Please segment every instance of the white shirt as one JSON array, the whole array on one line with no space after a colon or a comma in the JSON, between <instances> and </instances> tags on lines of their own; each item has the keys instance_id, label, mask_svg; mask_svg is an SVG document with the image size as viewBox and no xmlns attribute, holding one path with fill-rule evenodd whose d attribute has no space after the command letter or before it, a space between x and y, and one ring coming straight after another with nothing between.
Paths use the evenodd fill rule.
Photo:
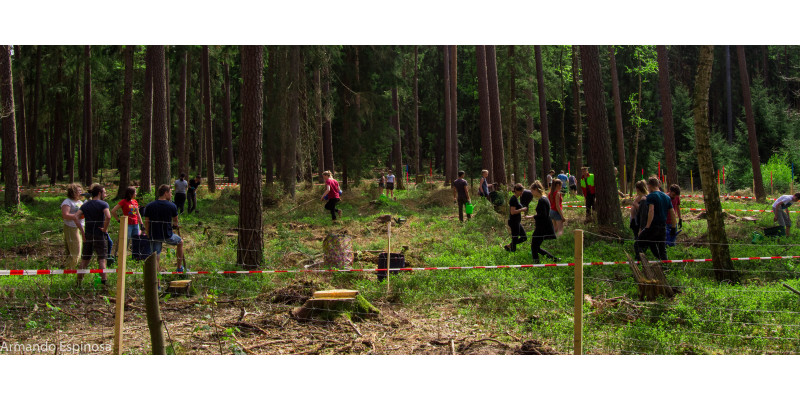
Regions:
<instances>
[{"instance_id":1,"label":"white shirt","mask_svg":"<svg viewBox=\"0 0 800 400\"><path fill-rule=\"evenodd\" d=\"M387 182L390 183L394 183L395 179L395 176L392 174L391 174L387 176Z\"/></svg>"},{"instance_id":2,"label":"white shirt","mask_svg":"<svg viewBox=\"0 0 800 400\"><path fill-rule=\"evenodd\" d=\"M186 194L186 191L188 187L189 186L188 181L182 180L176 180L174 184L176 189L176 193L181 193Z\"/></svg>"},{"instance_id":3,"label":"white shirt","mask_svg":"<svg viewBox=\"0 0 800 400\"><path fill-rule=\"evenodd\" d=\"M773 203L772 207L773 209L780 204L783 204L790 203L784 207L781 208L784 208L790 206L792 201L795 198L791 195L784 195L780 197Z\"/></svg>"},{"instance_id":4,"label":"white shirt","mask_svg":"<svg viewBox=\"0 0 800 400\"><path fill-rule=\"evenodd\" d=\"M62 206L66 205L70 207L69 213L74 214L78 211L83 204L83 201L75 201L71 199L67 198L61 203L61 207ZM77 227L73 219L67 220L63 220L65 225L73 228ZM84 221L82 218L80 221L82 226L84 226Z\"/></svg>"}]
</instances>

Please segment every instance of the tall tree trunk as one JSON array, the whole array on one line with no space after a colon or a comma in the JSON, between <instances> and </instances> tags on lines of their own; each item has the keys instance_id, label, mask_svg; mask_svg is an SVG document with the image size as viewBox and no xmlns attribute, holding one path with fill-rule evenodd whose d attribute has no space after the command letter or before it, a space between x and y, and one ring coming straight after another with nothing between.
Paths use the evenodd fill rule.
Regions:
<instances>
[{"instance_id":1,"label":"tall tree trunk","mask_svg":"<svg viewBox=\"0 0 800 400\"><path fill-rule=\"evenodd\" d=\"M155 186L159 186L165 184L170 186L171 182L169 148L167 129L167 118L165 62L165 49L163 45L152 45L153 87L153 110L152 141L153 155L155 167L154 173Z\"/></svg>"},{"instance_id":2,"label":"tall tree trunk","mask_svg":"<svg viewBox=\"0 0 800 400\"><path fill-rule=\"evenodd\" d=\"M284 191L293 198L295 197L296 175L296 163L297 143L300 131L299 124L299 94L300 64L300 54L299 46L291 46L289 57L289 81L287 87L290 89L288 94L289 98L288 110L289 128L282 144L282 158L281 172Z\"/></svg>"},{"instance_id":3,"label":"tall tree trunk","mask_svg":"<svg viewBox=\"0 0 800 400\"><path fill-rule=\"evenodd\" d=\"M53 173L50 177L51 185L55 185L56 180L63 180L63 152L64 120L63 108L64 106L62 91L57 91L55 98L55 115L54 128L53 155L52 163ZM57 68L57 81L59 86L64 85L63 66L64 63L62 50L60 48L57 52L58 63Z\"/></svg>"},{"instance_id":4,"label":"tall tree trunk","mask_svg":"<svg viewBox=\"0 0 800 400\"><path fill-rule=\"evenodd\" d=\"M320 67L316 68L314 73L315 85L315 100L316 116L315 120L316 124L317 142L317 159L318 177L320 181L324 183L324 178L321 172L325 171L325 161L324 138L323 125L324 127L324 111L322 107L322 97L321 76Z\"/></svg>"},{"instance_id":5,"label":"tall tree trunk","mask_svg":"<svg viewBox=\"0 0 800 400\"><path fill-rule=\"evenodd\" d=\"M701 46L700 50L698 70L694 88L693 103L694 128L696 141L696 149L705 206L707 210L708 238L713 261L713 266L716 279L720 281L733 279L735 275L734 267L731 261L721 204L714 169L709 135L708 116L708 105L713 59L713 46Z\"/></svg>"},{"instance_id":6,"label":"tall tree trunk","mask_svg":"<svg viewBox=\"0 0 800 400\"><path fill-rule=\"evenodd\" d=\"M539 99L540 121L542 141L543 173L545 176L552 169L551 164L551 158L549 140L549 133L546 102L544 77L543 72L541 46L538 45L534 46L536 67L537 71L537 86Z\"/></svg>"},{"instance_id":7,"label":"tall tree trunk","mask_svg":"<svg viewBox=\"0 0 800 400\"><path fill-rule=\"evenodd\" d=\"M84 172L83 181L84 187L88 188L91 184L93 180L93 160L94 148L93 144L92 115L91 58L91 50L90 46L84 46L84 91L83 95L84 103L83 126L83 132L85 137Z\"/></svg>"},{"instance_id":8,"label":"tall tree trunk","mask_svg":"<svg viewBox=\"0 0 800 400\"><path fill-rule=\"evenodd\" d=\"M264 91L265 103L267 112L265 118L266 120L263 140L265 144L264 159L265 157L265 181L268 186L272 185L274 181L274 164L273 149L277 146L273 146L274 138L277 134L278 130L275 124L276 118L275 105L275 94L276 81L275 77L276 51L274 46L268 46L268 67L266 71L267 78L265 82L266 87Z\"/></svg>"},{"instance_id":9,"label":"tall tree trunk","mask_svg":"<svg viewBox=\"0 0 800 400\"><path fill-rule=\"evenodd\" d=\"M728 144L733 144L733 137L734 125L733 127L732 94L731 64L730 55L730 45L724 46L725 52L725 75L726 89L727 133L727 138Z\"/></svg>"},{"instance_id":10,"label":"tall tree trunk","mask_svg":"<svg viewBox=\"0 0 800 400\"><path fill-rule=\"evenodd\" d=\"M322 81L323 79L322 94L324 103L323 122L323 138L324 160L324 169L334 172L335 171L332 140L332 125L331 127L332 110L333 106L330 91L330 66L326 64L324 67Z\"/></svg>"},{"instance_id":11,"label":"tall tree trunk","mask_svg":"<svg viewBox=\"0 0 800 400\"><path fill-rule=\"evenodd\" d=\"M395 185L397 190L404 190L404 185L402 159L401 132L399 122L400 117L397 87L392 87L392 105L393 109L392 120L392 125L396 132L393 147L394 162L396 179L395 180Z\"/></svg>"},{"instance_id":12,"label":"tall tree trunk","mask_svg":"<svg viewBox=\"0 0 800 400\"><path fill-rule=\"evenodd\" d=\"M242 197L239 207L237 264L246 269L257 269L263 262L262 202L261 169L262 147L262 142L263 85L262 81L263 65L263 46L241 46L241 63L242 85L241 91L242 107L242 132L240 150L240 160L241 164L239 179Z\"/></svg>"},{"instance_id":13,"label":"tall tree trunk","mask_svg":"<svg viewBox=\"0 0 800 400\"><path fill-rule=\"evenodd\" d=\"M488 181L493 182L493 165L492 130L490 104L490 95L489 91L486 52L486 46L478 45L476 48L477 72L479 108L479 117L481 137L481 168L489 171Z\"/></svg>"},{"instance_id":14,"label":"tall tree trunk","mask_svg":"<svg viewBox=\"0 0 800 400\"><path fill-rule=\"evenodd\" d=\"M537 180L536 167L536 161L535 140L533 136L535 128L534 127L534 120L532 112L529 110L526 117L526 128L527 132L526 147L526 158L528 186ZM534 100L532 89L525 89L526 96L532 104Z\"/></svg>"},{"instance_id":15,"label":"tall tree trunk","mask_svg":"<svg viewBox=\"0 0 800 400\"><path fill-rule=\"evenodd\" d=\"M450 138L450 145L451 154L450 158L451 164L451 173L450 182L452 183L457 177L459 166L459 155L457 115L458 108L457 105L457 46L451 44L450 49L450 104L451 110L450 117L451 121Z\"/></svg>"},{"instance_id":16,"label":"tall tree trunk","mask_svg":"<svg viewBox=\"0 0 800 400\"><path fill-rule=\"evenodd\" d=\"M615 50L613 46L608 46L610 61L610 66L612 81L612 93L614 105L618 161L618 171L620 190L627 191L626 168L624 138L622 120L622 113L617 66L616 63Z\"/></svg>"},{"instance_id":17,"label":"tall tree trunk","mask_svg":"<svg viewBox=\"0 0 800 400\"><path fill-rule=\"evenodd\" d=\"M183 50L181 54L181 61L180 78L178 99L178 130L176 144L177 148L178 168L178 174L184 173L188 173L187 153L186 148L188 110L186 102L187 100L187 78L188 50Z\"/></svg>"},{"instance_id":18,"label":"tall tree trunk","mask_svg":"<svg viewBox=\"0 0 800 400\"><path fill-rule=\"evenodd\" d=\"M511 153L512 163L512 174L516 177L515 182L523 182L522 178L519 174L518 166L519 166L516 147L519 142L517 131L516 93L515 45L508 45L509 69L509 84L510 98L509 102L510 108L510 118L509 125L511 133L511 138L512 146L508 149Z\"/></svg>"},{"instance_id":19,"label":"tall tree trunk","mask_svg":"<svg viewBox=\"0 0 800 400\"><path fill-rule=\"evenodd\" d=\"M418 64L418 48L415 44L414 49L414 65L413 98L414 115L413 138L412 144L413 148L413 170L415 175L420 175L422 170L420 147L419 122L419 101L418 78L419 67Z\"/></svg>"},{"instance_id":20,"label":"tall tree trunk","mask_svg":"<svg viewBox=\"0 0 800 400\"><path fill-rule=\"evenodd\" d=\"M573 84L573 106L576 146L576 156L575 175L579 175L583 166L583 144L582 117L580 97L580 73L579 50L579 46L572 46L572 62ZM577 190L580 194L582 190L580 179L576 178Z\"/></svg>"},{"instance_id":21,"label":"tall tree trunk","mask_svg":"<svg viewBox=\"0 0 800 400\"><path fill-rule=\"evenodd\" d=\"M566 109L566 100L565 98L566 94L564 88L564 76L563 55L564 47L562 46L559 53L559 63L560 91L561 98L560 101L560 108L561 112L559 128L560 126L560 138L561 142L560 151L560 155L561 169L565 169L568 163L566 152L567 144L565 133ZM563 184L568 185L565 181Z\"/></svg>"},{"instance_id":22,"label":"tall tree trunk","mask_svg":"<svg viewBox=\"0 0 800 400\"><path fill-rule=\"evenodd\" d=\"M215 193L216 187L214 173L214 155L212 135L211 105L209 59L209 53L208 46L203 46L202 51L202 83L203 93L204 119L205 153L207 168L207 179L208 189L210 193Z\"/></svg>"},{"instance_id":23,"label":"tall tree trunk","mask_svg":"<svg viewBox=\"0 0 800 400\"><path fill-rule=\"evenodd\" d=\"M168 147L168 152L173 155L177 154L172 144L173 141L169 138L172 134L172 123L171 100L170 79L169 46L164 46L165 56L164 64L165 78L165 107L166 117L165 117L167 129L166 130L166 140ZM171 164L169 164L171 170Z\"/></svg>"},{"instance_id":24,"label":"tall tree trunk","mask_svg":"<svg viewBox=\"0 0 800 400\"><path fill-rule=\"evenodd\" d=\"M760 164L758 145L751 99L750 87L744 50L744 46L738 45L737 52L739 67L739 72L742 90L742 99L745 110L751 161L753 171L754 185L753 191L758 202L764 202L766 195L764 190Z\"/></svg>"},{"instance_id":25,"label":"tall tree trunk","mask_svg":"<svg viewBox=\"0 0 800 400\"><path fill-rule=\"evenodd\" d=\"M34 80L32 106L31 118L29 122L29 126L26 132L28 142L27 151L28 149L29 173L28 182L29 186L34 187L37 185L37 169L38 167L37 160L38 124L39 92L40 87L41 65L41 46L37 46L36 57L35 77Z\"/></svg>"},{"instance_id":26,"label":"tall tree trunk","mask_svg":"<svg viewBox=\"0 0 800 400\"><path fill-rule=\"evenodd\" d=\"M669 182L678 183L677 160L675 138L674 132L672 111L671 92L669 79L668 58L666 46L662 45L656 46L659 69L659 90L661 101L663 124L663 136L667 168L667 178Z\"/></svg>"},{"instance_id":27,"label":"tall tree trunk","mask_svg":"<svg viewBox=\"0 0 800 400\"><path fill-rule=\"evenodd\" d=\"M602 226L614 227L617 231L621 232L623 228L620 210L620 204L613 172L614 166L610 140L601 73L599 61L599 51L597 46L582 46L580 51L589 129L590 161L594 169L597 206L597 221Z\"/></svg>"},{"instance_id":28,"label":"tall tree trunk","mask_svg":"<svg viewBox=\"0 0 800 400\"><path fill-rule=\"evenodd\" d=\"M637 163L638 157L639 142L641 130L641 123L637 121L636 126L634 142L633 167L631 171L631 182L636 182ZM641 59L637 58L639 66L640 71L638 74L638 101L636 109L636 120L639 121L641 116L642 92L642 82L641 63Z\"/></svg>"},{"instance_id":29,"label":"tall tree trunk","mask_svg":"<svg viewBox=\"0 0 800 400\"><path fill-rule=\"evenodd\" d=\"M142 136L141 140L142 152L142 162L140 166L140 192L147 193L151 191L151 185L152 143L153 115L153 78L154 72L152 66L152 46L147 46L145 58L146 60L143 107L144 107L142 118Z\"/></svg>"},{"instance_id":30,"label":"tall tree trunk","mask_svg":"<svg viewBox=\"0 0 800 400\"><path fill-rule=\"evenodd\" d=\"M20 204L17 156L17 145L15 111L11 57L11 47L3 44L0 48L0 124L2 124L2 167L5 187L4 196L4 205L7 210L16 210Z\"/></svg>"},{"instance_id":31,"label":"tall tree trunk","mask_svg":"<svg viewBox=\"0 0 800 400\"><path fill-rule=\"evenodd\" d=\"M229 64L225 63L223 65L224 72L225 86L224 115L224 119L226 158L226 171L227 181L231 183L235 182L234 169L234 155L232 143L232 130L231 107L230 84Z\"/></svg>"},{"instance_id":32,"label":"tall tree trunk","mask_svg":"<svg viewBox=\"0 0 800 400\"><path fill-rule=\"evenodd\" d=\"M450 93L450 54L448 45L442 46L443 56L443 69L444 97L444 117L445 121L444 140L445 145L444 152L444 185L449 186L453 180L451 179L452 171L452 165L451 158L452 154L451 129L452 131L451 107L452 97Z\"/></svg>"},{"instance_id":33,"label":"tall tree trunk","mask_svg":"<svg viewBox=\"0 0 800 400\"><path fill-rule=\"evenodd\" d=\"M496 59L496 49L494 45L486 46L486 58L489 95L489 102L492 138L494 181L504 185L508 182L505 167L505 159L503 142L502 123L500 113L500 104L498 78Z\"/></svg>"},{"instance_id":34,"label":"tall tree trunk","mask_svg":"<svg viewBox=\"0 0 800 400\"><path fill-rule=\"evenodd\" d=\"M124 89L122 103L123 104L121 130L121 148L119 153L118 162L119 172L120 176L119 180L118 191L116 198L123 198L125 191L130 184L130 152L131 150L130 139L132 108L133 72L133 67L134 45L127 45L123 53L125 69L124 76Z\"/></svg>"},{"instance_id":35,"label":"tall tree trunk","mask_svg":"<svg viewBox=\"0 0 800 400\"><path fill-rule=\"evenodd\" d=\"M18 71L14 75L14 91L17 96L18 102L16 103L17 107L15 116L18 117L17 141L18 147L19 166L21 181L20 186L28 186L28 168L26 123L24 93L24 72L19 65L17 67ZM15 46L14 57L15 61L20 64L20 53L21 51L19 46Z\"/></svg>"}]
</instances>

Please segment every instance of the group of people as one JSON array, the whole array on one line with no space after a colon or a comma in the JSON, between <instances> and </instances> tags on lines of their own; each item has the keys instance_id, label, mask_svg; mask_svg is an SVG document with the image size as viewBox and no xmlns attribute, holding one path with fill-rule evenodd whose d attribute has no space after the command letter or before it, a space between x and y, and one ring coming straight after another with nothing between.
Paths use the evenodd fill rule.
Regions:
<instances>
[{"instance_id":1,"label":"group of people","mask_svg":"<svg viewBox=\"0 0 800 400\"><path fill-rule=\"evenodd\" d=\"M379 191L379 195L383 196L385 191L386 196L392 199L392 200L396 200L396 197L394 195L394 191L396 178L394 174L390 170L385 173L382 171L378 180Z\"/></svg>"},{"instance_id":2,"label":"group of people","mask_svg":"<svg viewBox=\"0 0 800 400\"><path fill-rule=\"evenodd\" d=\"M634 234L634 254L644 253L649 248L653 255L661 260L667 260L666 247L674 245L677 234L677 229L682 228L682 219L680 209L680 187L676 184L671 185L667 194L660 189L662 184L658 177L652 176L647 181L641 180L635 183L636 192L630 212L630 227Z\"/></svg>"},{"instance_id":3,"label":"group of people","mask_svg":"<svg viewBox=\"0 0 800 400\"><path fill-rule=\"evenodd\" d=\"M68 254L65 269L86 269L93 256L97 257L99 268L105 270L108 260L113 260L113 241L108 232L111 218L120 223L122 216L128 216L128 239L146 234L152 251L160 255L164 243L176 247L176 271L181 272L187 271L182 238L172 230L180 230L178 215L183 212L185 200L189 198L189 212L196 210L196 191L201 181L199 176L187 182L183 173L175 183L175 195L173 200L171 185L162 185L158 187L155 200L147 204L141 211L136 197L137 191L132 185L126 189L122 199L111 209L106 201L107 195L106 189L101 184L93 184L86 194L80 184L74 183L67 186L66 193L67 197L61 204L61 216L63 221L65 242ZM106 273L100 273L101 282L104 286L107 281ZM79 285L84 275L79 274L76 279ZM81 198L88 197L86 201Z\"/></svg>"}]
</instances>

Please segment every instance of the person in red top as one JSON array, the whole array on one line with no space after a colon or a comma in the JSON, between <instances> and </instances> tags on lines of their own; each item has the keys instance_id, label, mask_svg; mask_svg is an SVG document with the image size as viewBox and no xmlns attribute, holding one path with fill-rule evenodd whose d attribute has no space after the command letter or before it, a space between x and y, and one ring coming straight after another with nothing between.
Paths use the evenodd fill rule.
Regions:
<instances>
[{"instance_id":1,"label":"person in red top","mask_svg":"<svg viewBox=\"0 0 800 400\"><path fill-rule=\"evenodd\" d=\"M120 218L117 214L118 209L122 211L122 215L128 216L128 238L130 242L132 236L140 234L139 224L141 220L139 212L139 206L137 201L135 198L136 194L136 190L132 185L125 190L124 197L111 211L111 215L120 223Z\"/></svg>"},{"instance_id":2,"label":"person in red top","mask_svg":"<svg viewBox=\"0 0 800 400\"><path fill-rule=\"evenodd\" d=\"M563 234L563 226L566 219L563 213L562 203L563 197L561 190L563 186L563 182L559 179L555 179L552 183L550 192L547 197L550 203L550 209L549 213L550 217L553 222L556 233L559 236Z\"/></svg>"},{"instance_id":3,"label":"person in red top","mask_svg":"<svg viewBox=\"0 0 800 400\"><path fill-rule=\"evenodd\" d=\"M337 216L341 216L341 210L335 208L340 199L340 195L341 193L338 181L336 181L330 171L324 171L323 176L325 180L326 189L322 197L323 201L327 200L328 201L325 206L325 209L331 211L332 220L336 221Z\"/></svg>"}]
</instances>

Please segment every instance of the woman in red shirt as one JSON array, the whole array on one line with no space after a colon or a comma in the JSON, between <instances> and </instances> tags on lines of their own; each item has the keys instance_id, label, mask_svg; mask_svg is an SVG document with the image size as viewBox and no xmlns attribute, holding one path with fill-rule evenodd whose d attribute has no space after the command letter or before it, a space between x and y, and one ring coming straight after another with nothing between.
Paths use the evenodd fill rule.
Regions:
<instances>
[{"instance_id":1,"label":"woman in red shirt","mask_svg":"<svg viewBox=\"0 0 800 400\"><path fill-rule=\"evenodd\" d=\"M555 179L552 183L551 191L548 195L548 199L550 203L550 217L553 221L555 230L557 235L560 236L563 234L563 227L566 220L563 213L562 202L563 197L561 190L563 183L560 179Z\"/></svg>"},{"instance_id":2,"label":"woman in red shirt","mask_svg":"<svg viewBox=\"0 0 800 400\"><path fill-rule=\"evenodd\" d=\"M336 209L336 205L340 200L340 196L341 192L339 187L339 183L333 177L331 171L324 171L323 176L325 180L326 189L322 197L323 201L327 200L328 201L325 206L325 209L331 211L332 220L336 221L337 216L341 216L341 210Z\"/></svg>"},{"instance_id":3,"label":"woman in red shirt","mask_svg":"<svg viewBox=\"0 0 800 400\"><path fill-rule=\"evenodd\" d=\"M119 223L121 218L117 215L116 211L122 209L122 214L128 216L128 236L129 240L134 235L140 235L139 225L140 221L139 206L137 200L135 200L136 190L135 188L131 186L126 189L123 200L122 200L111 210L111 214Z\"/></svg>"}]
</instances>

